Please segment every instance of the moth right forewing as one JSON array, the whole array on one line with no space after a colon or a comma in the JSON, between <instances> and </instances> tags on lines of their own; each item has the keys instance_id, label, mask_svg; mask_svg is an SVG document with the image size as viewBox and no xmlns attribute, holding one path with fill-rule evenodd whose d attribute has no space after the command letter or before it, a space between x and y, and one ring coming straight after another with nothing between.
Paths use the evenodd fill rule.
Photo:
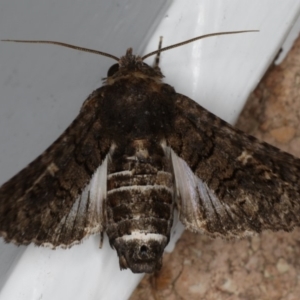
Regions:
<instances>
[{"instance_id":1,"label":"moth right forewing","mask_svg":"<svg viewBox=\"0 0 300 300\"><path fill-rule=\"evenodd\" d=\"M0 188L0 235L4 237L6 241L10 241L20 244L27 244L34 241L37 245L50 243L54 246L59 246L55 242L58 236L56 232L61 232L62 220L67 218L74 204L90 181L93 175L102 163L109 150L112 143L99 118L102 100L101 88L92 93L85 102L78 116L58 139L42 154ZM79 231L66 230L69 234L66 244L72 243L85 235L85 230Z\"/></svg>"},{"instance_id":2,"label":"moth right forewing","mask_svg":"<svg viewBox=\"0 0 300 300\"><path fill-rule=\"evenodd\" d=\"M187 97L178 94L176 102L176 114L174 122L173 131L167 139L167 143L173 150L177 156L173 156L176 178L186 182L186 186L179 183L178 186L181 196L178 204L182 222L197 231L205 230L213 235L234 236L242 236L265 229L277 230L281 229L288 230L300 225L300 167L300 160L252 137L234 128L207 111Z\"/></svg>"}]
</instances>

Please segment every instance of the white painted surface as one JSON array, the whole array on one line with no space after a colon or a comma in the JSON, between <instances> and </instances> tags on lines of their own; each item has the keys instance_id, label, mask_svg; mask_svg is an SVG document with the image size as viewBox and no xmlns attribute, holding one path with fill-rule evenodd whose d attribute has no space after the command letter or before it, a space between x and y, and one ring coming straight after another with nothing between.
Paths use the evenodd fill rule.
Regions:
<instances>
[{"instance_id":1,"label":"white painted surface","mask_svg":"<svg viewBox=\"0 0 300 300\"><path fill-rule=\"evenodd\" d=\"M292 0L230 0L213 0L173 1L169 10L164 10L171 2L157 1L108 1L90 0L82 2L51 0L47 1L29 0L2 0L0 7L0 39L52 39L109 52L117 56L123 55L128 47L132 46L136 54L151 36L146 52L156 50L160 34L164 37L164 46L202 34L220 31L259 29L260 33L253 33L212 38L163 53L161 64L166 82L176 87L177 91L190 97L226 120L233 122L237 117L250 91L256 86L267 67L273 59L299 13L300 1ZM53 46L0 43L0 84L1 90L0 113L0 184L7 180L38 155L66 128L76 115L84 99L95 89L101 85L101 78L106 76L106 70L114 62L106 58ZM32 246L19 248L1 243L0 248L0 299L127 299L141 277L128 271L119 271L117 255L109 246L106 238L103 249L98 249L99 237L95 236L68 250L51 250ZM154 31L156 17L162 20L161 25Z\"/></svg>"},{"instance_id":2,"label":"white painted surface","mask_svg":"<svg viewBox=\"0 0 300 300\"><path fill-rule=\"evenodd\" d=\"M274 0L251 1L187 1L181 10L174 6L169 9L168 14L162 21L161 28L153 35L146 52L150 51L157 46L158 40L157 35L164 36L164 46L179 42L203 34L222 31L260 30L260 33L247 33L208 38L162 53L162 61L161 66L167 82L175 87L178 92L183 94L198 102L207 109L229 122L234 123L242 108L250 92L254 89L268 67L273 60L290 30L299 13L300 1L286 1Z\"/></svg>"}]
</instances>

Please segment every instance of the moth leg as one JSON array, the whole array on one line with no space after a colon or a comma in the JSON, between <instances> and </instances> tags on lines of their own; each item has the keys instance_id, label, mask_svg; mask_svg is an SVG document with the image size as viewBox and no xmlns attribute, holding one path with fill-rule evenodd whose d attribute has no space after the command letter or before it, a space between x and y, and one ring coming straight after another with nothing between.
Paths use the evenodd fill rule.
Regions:
<instances>
[{"instance_id":1,"label":"moth leg","mask_svg":"<svg viewBox=\"0 0 300 300\"><path fill-rule=\"evenodd\" d=\"M99 248L101 249L103 245L104 236L104 232L102 230L100 233L100 239Z\"/></svg>"},{"instance_id":2,"label":"moth leg","mask_svg":"<svg viewBox=\"0 0 300 300\"><path fill-rule=\"evenodd\" d=\"M162 52L158 52L156 55L153 67L154 68L156 69L159 68L160 57L160 53ZM159 51L162 47L162 42L163 38L164 37L160 36L158 47L158 49Z\"/></svg>"}]
</instances>

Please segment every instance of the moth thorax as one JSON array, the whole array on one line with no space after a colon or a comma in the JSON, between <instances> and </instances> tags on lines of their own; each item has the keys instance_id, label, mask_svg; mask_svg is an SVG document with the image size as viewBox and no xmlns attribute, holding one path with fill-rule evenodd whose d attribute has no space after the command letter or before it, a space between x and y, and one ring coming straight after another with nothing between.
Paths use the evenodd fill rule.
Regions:
<instances>
[{"instance_id":1,"label":"moth thorax","mask_svg":"<svg viewBox=\"0 0 300 300\"><path fill-rule=\"evenodd\" d=\"M167 237L161 234L145 233L139 231L135 231L128 235L124 235L116 239L114 245L117 251L119 258L120 268L125 269L129 268L135 273L151 273L161 269L162 263L162 256L165 248L168 242Z\"/></svg>"}]
</instances>

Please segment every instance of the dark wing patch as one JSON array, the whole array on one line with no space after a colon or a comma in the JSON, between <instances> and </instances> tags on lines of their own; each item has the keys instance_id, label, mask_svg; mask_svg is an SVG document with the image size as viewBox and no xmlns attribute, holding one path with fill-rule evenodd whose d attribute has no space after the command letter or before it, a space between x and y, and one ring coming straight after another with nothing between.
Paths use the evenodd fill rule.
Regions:
<instances>
[{"instance_id":1,"label":"dark wing patch","mask_svg":"<svg viewBox=\"0 0 300 300\"><path fill-rule=\"evenodd\" d=\"M64 244L69 245L80 240L86 235L95 231L89 228L94 221L90 220L91 216L88 212L95 204L91 198L87 187L81 198L81 194L89 183L95 171L101 174L99 167L105 158L111 146L111 142L105 133L99 118L102 100L101 89L92 93L84 103L78 116L66 130L45 152L3 185L0 189L0 234L8 242L14 242L18 244L27 244L34 241L37 245L50 244L54 247ZM70 217L77 210L82 212L76 216ZM84 202L85 207L81 207Z\"/></svg>"},{"instance_id":2,"label":"dark wing patch","mask_svg":"<svg viewBox=\"0 0 300 300\"><path fill-rule=\"evenodd\" d=\"M173 133L167 138L167 144L175 151L172 155L178 195L177 204L180 214L181 221L190 229L194 231L203 231L214 235L231 236L241 236L266 229L277 230L291 230L295 226L300 225L300 160L282 151L240 131L210 113L190 99L178 93L176 103L176 115Z\"/></svg>"}]
</instances>

